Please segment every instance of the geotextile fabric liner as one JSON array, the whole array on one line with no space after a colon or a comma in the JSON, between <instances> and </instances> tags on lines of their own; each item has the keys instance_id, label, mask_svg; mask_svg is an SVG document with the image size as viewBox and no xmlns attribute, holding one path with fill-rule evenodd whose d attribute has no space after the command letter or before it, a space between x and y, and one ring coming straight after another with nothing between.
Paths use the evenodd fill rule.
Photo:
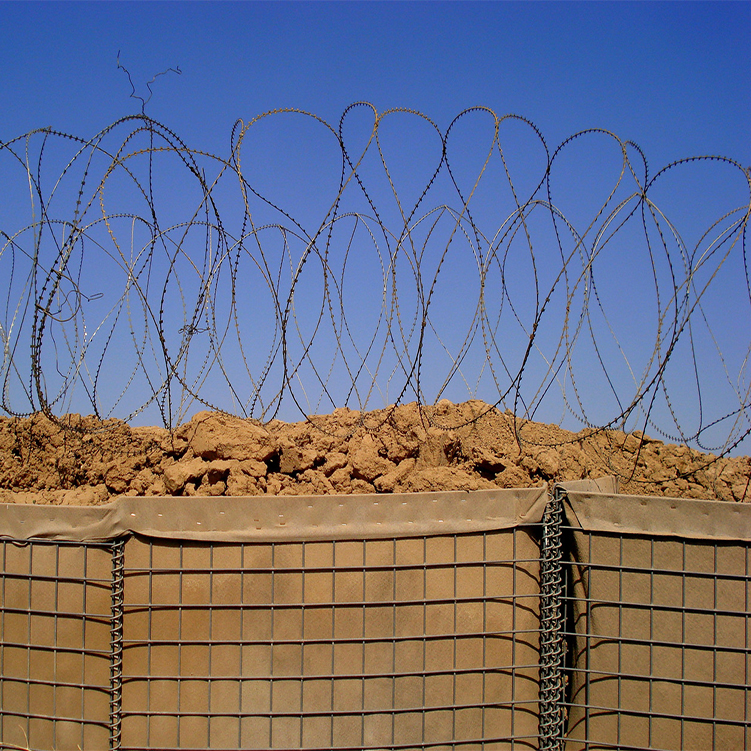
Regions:
<instances>
[{"instance_id":1,"label":"geotextile fabric liner","mask_svg":"<svg viewBox=\"0 0 751 751\"><path fill-rule=\"evenodd\" d=\"M10 677L3 668L2 689L13 697L0 708L0 741L37 749L93 749L114 748L381 748L538 748L540 524L548 493L541 489L367 496L125 499L94 509L7 505L0 511L0 533L15 539L6 542L0 660L15 671ZM43 697L37 690L37 662L56 652L67 635L59 624L39 640L39 624L64 620L59 610L63 586L72 588L66 600L76 623L76 682L56 678ZM122 603L110 612L110 543L127 535L120 573ZM30 562L12 563L18 549L35 561L39 547L55 551L55 563L38 572ZM81 576L81 561L102 555L95 582ZM57 593L42 612L32 600L42 585ZM109 649L123 672L110 670ZM87 595L94 585L102 589L100 598ZM70 564L60 550L72 551Z\"/></svg>"},{"instance_id":2,"label":"geotextile fabric liner","mask_svg":"<svg viewBox=\"0 0 751 751\"><path fill-rule=\"evenodd\" d=\"M564 494L564 545L568 550L568 596L564 598L569 618L566 634L571 649L566 751L605 749L742 749L751 747L751 553L751 506L710 501L601 495L570 490Z\"/></svg>"},{"instance_id":3,"label":"geotextile fabric liner","mask_svg":"<svg viewBox=\"0 0 751 751\"><path fill-rule=\"evenodd\" d=\"M363 538L482 531L539 523L548 497L544 488L401 494L324 496L184 497L122 497L114 502L100 506L76 507L44 505L0 504L0 535L20 539L38 538L85 542L108 541L130 534L153 538L235 542Z\"/></svg>"}]
</instances>

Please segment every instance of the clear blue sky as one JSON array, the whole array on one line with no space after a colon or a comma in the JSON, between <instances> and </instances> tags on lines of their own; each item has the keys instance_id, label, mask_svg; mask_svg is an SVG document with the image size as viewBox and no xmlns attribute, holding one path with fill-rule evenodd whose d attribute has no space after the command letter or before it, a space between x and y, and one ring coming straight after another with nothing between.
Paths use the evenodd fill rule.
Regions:
<instances>
[{"instance_id":1,"label":"clear blue sky","mask_svg":"<svg viewBox=\"0 0 751 751\"><path fill-rule=\"evenodd\" d=\"M138 107L115 63L117 51L138 84L169 66L180 66L183 76L159 81L147 112L196 144L212 149L224 146L232 123L278 107L299 106L334 122L351 101L368 100L380 110L401 106L422 110L443 127L463 108L481 104L501 114L514 111L534 121L552 144L583 128L602 127L639 143L656 162L693 154L722 153L751 163L749 75L751 71L751 4L743 2L586 3L526 2L347 2L285 3L158 2L10 3L0 5L4 39L0 49L0 90L5 104L1 124L4 137L48 124L75 133L93 132Z\"/></svg>"},{"instance_id":2,"label":"clear blue sky","mask_svg":"<svg viewBox=\"0 0 751 751\"><path fill-rule=\"evenodd\" d=\"M115 62L118 51L138 84L169 66L180 66L183 76L160 79L147 112L198 146L215 150L225 145L233 122L278 107L299 106L334 122L349 103L366 99L382 110L402 105L423 111L444 128L459 111L479 103L496 111L520 113L537 124L552 144L583 128L602 127L640 144L655 162L703 153L724 154L751 163L749 75L751 71L751 4L744 2L586 3L526 2L336 2L332 3L110 2L96 3L1 3L3 37L0 53L3 137L46 125L81 134L90 133L139 108Z\"/></svg>"},{"instance_id":3,"label":"clear blue sky","mask_svg":"<svg viewBox=\"0 0 751 751\"><path fill-rule=\"evenodd\" d=\"M175 132L192 148L228 156L232 125L275 108L294 107L310 111L335 126L348 104L368 100L379 112L402 106L423 112L443 131L462 110L481 104L499 115L514 113L534 122L552 149L579 130L599 127L640 145L653 173L674 160L695 155L722 155L751 166L751 3L745 2L560 2L124 2L66 3L1 2L0 93L3 104L0 141L44 126L88 138L120 117L141 111L116 58L129 70L139 95L147 96L145 84L155 73L178 65L182 73L157 79L146 113ZM675 216L684 218L690 241L702 233L688 221L705 209L735 208L744 195L738 177L699 171L675 186L668 180L660 196ZM748 351L749 306L741 291L726 293L715 283L713 331L720 323L720 346L739 390L748 389L749 369L737 374ZM601 205L596 177L605 171L596 139L577 156L573 145L571 172L564 172L563 154L558 197L565 215L582 222L590 206ZM603 291L634 283L635 297L610 313L627 317L640 301L639 287L650 270L611 260L600 276ZM258 170L259 181L269 180L269 191L287 191L285 205L307 217L316 196L294 186L285 165L276 178L268 166ZM266 148L294 155L308 148L283 130ZM416 130L415 140L395 151L409 195L410 157L422 138ZM639 331L625 328L618 334L638 359ZM683 410L695 410L698 400L695 385L687 389ZM588 386L585 367L580 384L592 390L592 410L598 411L598 384ZM538 147L528 143L516 157L523 162ZM454 157L458 172L464 164L459 138ZM679 375L670 388L678 403L682 399ZM743 279L736 260L727 284ZM709 389L703 387L701 400L711 403L711 377ZM246 166L269 152L250 152ZM732 398L714 407L716 417L732 402ZM538 418L558 419L554 409Z\"/></svg>"}]
</instances>

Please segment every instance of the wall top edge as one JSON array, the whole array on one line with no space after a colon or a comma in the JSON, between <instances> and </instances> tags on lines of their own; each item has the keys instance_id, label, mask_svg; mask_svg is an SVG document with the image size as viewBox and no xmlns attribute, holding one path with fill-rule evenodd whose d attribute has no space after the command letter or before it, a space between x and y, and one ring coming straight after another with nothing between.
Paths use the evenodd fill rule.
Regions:
<instances>
[{"instance_id":1,"label":"wall top edge","mask_svg":"<svg viewBox=\"0 0 751 751\"><path fill-rule=\"evenodd\" d=\"M568 525L586 531L653 536L662 536L720 541L751 541L751 504L733 503L724 501L645 496L614 495L567 489L564 498L564 505Z\"/></svg>"},{"instance_id":2,"label":"wall top edge","mask_svg":"<svg viewBox=\"0 0 751 751\"><path fill-rule=\"evenodd\" d=\"M24 540L35 538L79 542L101 542L132 534L153 538L215 542L258 542L292 540L389 538L479 532L540 523L548 497L547 487L524 489L507 489L472 491L445 491L429 493L319 496L181 497L121 497L105 505L88 507L31 505L6 503L0 504L0 537Z\"/></svg>"}]
</instances>

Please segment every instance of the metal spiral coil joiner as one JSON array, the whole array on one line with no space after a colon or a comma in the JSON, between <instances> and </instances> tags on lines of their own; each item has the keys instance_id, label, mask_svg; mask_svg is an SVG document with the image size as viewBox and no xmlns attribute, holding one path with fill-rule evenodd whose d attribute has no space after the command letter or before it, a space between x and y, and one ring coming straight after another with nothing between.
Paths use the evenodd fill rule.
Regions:
<instances>
[{"instance_id":1,"label":"metal spiral coil joiner","mask_svg":"<svg viewBox=\"0 0 751 751\"><path fill-rule=\"evenodd\" d=\"M122 673L124 589L124 572L125 544L128 538L120 538L112 543L111 625L110 634L111 667L110 672L110 749L114 751L121 748L122 722Z\"/></svg>"},{"instance_id":2,"label":"metal spiral coil joiner","mask_svg":"<svg viewBox=\"0 0 751 751\"><path fill-rule=\"evenodd\" d=\"M563 676L565 644L563 634L562 595L563 591L562 556L562 540L561 529L563 513L562 500L566 490L557 485L544 513L542 525L542 548L540 578L541 594L540 619L540 686L539 747L541 751L559 751L563 748L564 716L564 683Z\"/></svg>"}]
</instances>

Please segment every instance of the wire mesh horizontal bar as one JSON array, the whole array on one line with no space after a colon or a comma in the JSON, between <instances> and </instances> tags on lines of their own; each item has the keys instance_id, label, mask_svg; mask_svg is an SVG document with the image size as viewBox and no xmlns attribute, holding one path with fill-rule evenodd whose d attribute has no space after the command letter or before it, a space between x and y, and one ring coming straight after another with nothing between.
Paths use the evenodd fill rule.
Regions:
<instances>
[{"instance_id":1,"label":"wire mesh horizontal bar","mask_svg":"<svg viewBox=\"0 0 751 751\"><path fill-rule=\"evenodd\" d=\"M620 718L637 717L652 720L672 720L685 722L689 720L693 723L698 723L708 725L725 725L729 727L751 729L751 719L745 720L737 720L711 716L687 716L681 713L670 713L651 710L625 709L621 708L619 712ZM587 707L592 713L613 711L611 706L591 704ZM597 739L595 743L599 745L601 741ZM570 704L566 706L575 706Z\"/></svg>"},{"instance_id":2,"label":"wire mesh horizontal bar","mask_svg":"<svg viewBox=\"0 0 751 751\"><path fill-rule=\"evenodd\" d=\"M742 655L744 654L751 655L751 647L737 647L686 641L673 641L657 639L650 639L648 642L644 639L620 636L621 635L588 633L579 635L580 639L592 642L605 643L609 641L627 645L643 645L647 643L653 647L679 648L680 649L687 648L698 651L705 650L710 650L714 652L724 652Z\"/></svg>"},{"instance_id":3,"label":"wire mesh horizontal bar","mask_svg":"<svg viewBox=\"0 0 751 751\"><path fill-rule=\"evenodd\" d=\"M695 570L671 569L648 566L632 566L586 562L578 562L574 564L570 562L563 562L563 565L573 565L583 570L616 572L626 574L642 574L647 573L653 575L683 577L690 576L691 578L713 580L720 578L727 581L747 582L748 578L745 574L734 574L730 572L706 571Z\"/></svg>"},{"instance_id":4,"label":"wire mesh horizontal bar","mask_svg":"<svg viewBox=\"0 0 751 751\"><path fill-rule=\"evenodd\" d=\"M38 650L44 652L74 654L86 656L92 656L109 657L109 650L86 648L82 648L66 647L55 644L41 644L31 641L19 642L3 639L3 646L6 648L29 649Z\"/></svg>"},{"instance_id":5,"label":"wire mesh horizontal bar","mask_svg":"<svg viewBox=\"0 0 751 751\"><path fill-rule=\"evenodd\" d=\"M392 678L458 676L462 675L471 676L503 675L510 676L517 670L532 669L537 667L537 663L522 664L484 668L462 668L403 671L387 671L363 673L356 672L318 673L295 674L294 673L264 676L250 676L242 674L225 674L217 675L197 673L185 675L141 674L131 672L123 679L124 683L131 681L213 682L228 681L264 681L269 682L292 681L351 680L365 680L383 678Z\"/></svg>"},{"instance_id":6,"label":"wire mesh horizontal bar","mask_svg":"<svg viewBox=\"0 0 751 751\"><path fill-rule=\"evenodd\" d=\"M83 545L90 550L97 549L109 551L112 544L110 541L94 540L88 540L84 541L42 537L32 537L21 539L2 534L0 534L0 545L5 544L9 544L16 548L22 548L46 546L57 548L79 548Z\"/></svg>"},{"instance_id":7,"label":"wire mesh horizontal bar","mask_svg":"<svg viewBox=\"0 0 751 751\"><path fill-rule=\"evenodd\" d=\"M508 704L496 702L488 702L474 703L459 703L444 705L416 705L405 707L392 707L387 710L380 708L363 708L348 710L329 709L296 711L292 710L271 710L263 712L181 711L170 713L175 717L218 718L249 718L253 717L266 718L346 717L356 717L370 715L380 715L384 716L466 710L481 708L504 708ZM131 716L150 717L162 716L163 712L157 711L140 710L127 713ZM518 706L525 704L536 708L537 702L532 700L514 703Z\"/></svg>"},{"instance_id":8,"label":"wire mesh horizontal bar","mask_svg":"<svg viewBox=\"0 0 751 751\"><path fill-rule=\"evenodd\" d=\"M214 568L200 567L188 567L181 569L181 573L187 575L212 575L217 576L239 574L265 575L276 574L348 573L378 572L389 571L413 571L448 570L468 568L474 568L481 566L489 568L510 569L521 564L538 562L538 557L505 562L479 560L475 561L461 561L454 563L396 564L390 565L386 564L353 566L310 566L288 567L284 566L274 567L231 568L219 567ZM147 575L174 574L175 568L157 567L152 569L144 567L135 567L127 569L130 576L141 574Z\"/></svg>"},{"instance_id":9,"label":"wire mesh horizontal bar","mask_svg":"<svg viewBox=\"0 0 751 751\"><path fill-rule=\"evenodd\" d=\"M275 602L273 606L260 603L229 603L213 602L209 604L183 602L179 603L163 602L158 603L136 602L128 606L130 612L151 612L172 610L191 611L207 610L241 612L268 609L272 607L276 610L294 609L307 610L316 610L337 608L341 610L357 608L374 608L383 606L383 602L376 600L359 601L355 600L326 600L307 602ZM409 607L417 604L434 605L466 605L482 603L511 604L535 599L535 595L528 594L499 597L452 597L423 599L418 597L407 599L396 599L388 603L400 607ZM35 611L42 615L54 614L51 611ZM33 611L24 610L19 612L28 613Z\"/></svg>"},{"instance_id":10,"label":"wire mesh horizontal bar","mask_svg":"<svg viewBox=\"0 0 751 751\"><path fill-rule=\"evenodd\" d=\"M378 751L406 751L410 749L459 749L471 746L488 748L488 744L502 743L502 748L521 748L537 749L537 736L526 737L517 735L513 737L508 736L488 737L476 737L454 741L447 743L442 741L410 743L378 743ZM330 751L372 751L374 745L348 745L334 745L326 747ZM153 746L145 745L128 745L128 751L153 751ZM236 746L212 746L212 751L238 751ZM182 746L161 746L159 751L181 751Z\"/></svg>"},{"instance_id":11,"label":"wire mesh horizontal bar","mask_svg":"<svg viewBox=\"0 0 751 751\"><path fill-rule=\"evenodd\" d=\"M427 642L450 639L499 638L522 634L534 635L539 633L539 629L520 629L513 631L482 631L462 633L419 634L382 637L332 637L328 638L304 637L296 639L227 639L215 640L193 639L164 639L158 638L146 640L129 639L123 641L123 648L151 646L195 646L199 647L275 645L284 646L351 644L390 644L412 642Z\"/></svg>"},{"instance_id":12,"label":"wire mesh horizontal bar","mask_svg":"<svg viewBox=\"0 0 751 751\"><path fill-rule=\"evenodd\" d=\"M687 678L679 678L655 674L646 675L622 670L615 677L623 681L632 681L643 684L658 682L662 684L669 684L700 687L716 689L746 689L747 685L743 683L734 683L715 680L703 680ZM577 667L576 673L589 676L591 680L595 680L599 677L613 678L613 673L597 670ZM593 705L587 705L590 709ZM628 711L622 709L619 711Z\"/></svg>"},{"instance_id":13,"label":"wire mesh horizontal bar","mask_svg":"<svg viewBox=\"0 0 751 751\"><path fill-rule=\"evenodd\" d=\"M15 717L21 719L32 720L41 720L53 723L64 722L75 723L77 724L81 722L80 717L73 715L68 716L61 712L57 711L51 713L35 712L28 713L5 709L3 711L4 717ZM105 717L104 719L91 718L86 721L87 725L97 726L101 728L108 728L108 721ZM4 749L8 747L0 742L0 749Z\"/></svg>"}]
</instances>

